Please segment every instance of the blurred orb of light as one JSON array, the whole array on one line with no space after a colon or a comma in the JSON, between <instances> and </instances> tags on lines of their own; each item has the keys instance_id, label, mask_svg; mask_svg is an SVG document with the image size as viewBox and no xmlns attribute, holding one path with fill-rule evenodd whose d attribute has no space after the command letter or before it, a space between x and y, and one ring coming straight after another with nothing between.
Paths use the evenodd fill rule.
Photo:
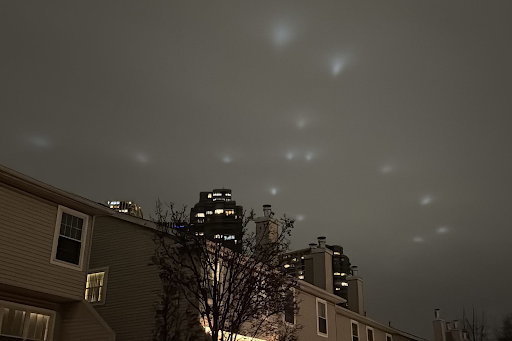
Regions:
<instances>
[{"instance_id":1,"label":"blurred orb of light","mask_svg":"<svg viewBox=\"0 0 512 341\"><path fill-rule=\"evenodd\" d=\"M232 158L229 156L224 156L222 159L223 162L226 163L230 163L232 162Z\"/></svg>"},{"instance_id":2,"label":"blurred orb of light","mask_svg":"<svg viewBox=\"0 0 512 341\"><path fill-rule=\"evenodd\" d=\"M30 142L35 146L39 148L47 148L51 146L50 140L46 138L41 136L34 136L30 138Z\"/></svg>"},{"instance_id":3,"label":"blurred orb of light","mask_svg":"<svg viewBox=\"0 0 512 341\"><path fill-rule=\"evenodd\" d=\"M309 152L311 153L307 153L305 157L305 158L307 161L311 161L313 158L313 153Z\"/></svg>"},{"instance_id":4,"label":"blurred orb of light","mask_svg":"<svg viewBox=\"0 0 512 341\"><path fill-rule=\"evenodd\" d=\"M300 222L301 221L302 221L306 218L302 215L297 215L296 217L296 221Z\"/></svg>"},{"instance_id":5,"label":"blurred orb of light","mask_svg":"<svg viewBox=\"0 0 512 341\"><path fill-rule=\"evenodd\" d=\"M390 165L385 165L381 167L380 171L384 174L388 174L392 172L393 171L393 167Z\"/></svg>"},{"instance_id":6,"label":"blurred orb of light","mask_svg":"<svg viewBox=\"0 0 512 341\"><path fill-rule=\"evenodd\" d=\"M302 118L297 120L296 124L299 129L303 129L306 125L307 122L306 119Z\"/></svg>"},{"instance_id":7,"label":"blurred orb of light","mask_svg":"<svg viewBox=\"0 0 512 341\"><path fill-rule=\"evenodd\" d=\"M294 158L294 154L293 152L290 152L286 153L286 159L288 160L292 160Z\"/></svg>"},{"instance_id":8,"label":"blurred orb of light","mask_svg":"<svg viewBox=\"0 0 512 341\"><path fill-rule=\"evenodd\" d=\"M277 188L274 187L270 189L270 193L273 195L276 195L277 193Z\"/></svg>"},{"instance_id":9,"label":"blurred orb of light","mask_svg":"<svg viewBox=\"0 0 512 341\"><path fill-rule=\"evenodd\" d=\"M274 44L278 47L283 47L289 44L292 39L293 39L294 35L294 30L291 26L291 25L287 23L282 22L277 24L276 24L273 29L272 36Z\"/></svg>"},{"instance_id":10,"label":"blurred orb of light","mask_svg":"<svg viewBox=\"0 0 512 341\"><path fill-rule=\"evenodd\" d=\"M427 205L431 203L432 201L432 197L430 196L425 196L421 199L420 204L423 205Z\"/></svg>"},{"instance_id":11,"label":"blurred orb of light","mask_svg":"<svg viewBox=\"0 0 512 341\"><path fill-rule=\"evenodd\" d=\"M149 160L148 156L146 154L139 152L135 154L135 158L138 162L143 163L147 163Z\"/></svg>"},{"instance_id":12,"label":"blurred orb of light","mask_svg":"<svg viewBox=\"0 0 512 341\"><path fill-rule=\"evenodd\" d=\"M331 63L331 72L333 76L337 76L342 72L344 68L346 63L346 59L343 57L337 57L333 59Z\"/></svg>"},{"instance_id":13,"label":"blurred orb of light","mask_svg":"<svg viewBox=\"0 0 512 341\"><path fill-rule=\"evenodd\" d=\"M413 240L413 242L418 243L422 243L424 242L424 238L422 237L416 236L418 237L414 237Z\"/></svg>"},{"instance_id":14,"label":"blurred orb of light","mask_svg":"<svg viewBox=\"0 0 512 341\"><path fill-rule=\"evenodd\" d=\"M449 232L449 228L445 226L441 226L443 227L440 227L437 229L437 233L440 234L445 234Z\"/></svg>"}]
</instances>

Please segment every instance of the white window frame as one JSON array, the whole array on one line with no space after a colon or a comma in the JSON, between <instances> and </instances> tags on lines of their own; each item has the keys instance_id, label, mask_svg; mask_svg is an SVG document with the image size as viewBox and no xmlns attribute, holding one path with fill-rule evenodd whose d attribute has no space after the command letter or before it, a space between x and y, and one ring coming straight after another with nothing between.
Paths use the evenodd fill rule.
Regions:
<instances>
[{"instance_id":1,"label":"white window frame","mask_svg":"<svg viewBox=\"0 0 512 341\"><path fill-rule=\"evenodd\" d=\"M0 300L0 333L1 331L4 311L4 307L5 308L18 310L25 311L29 317L31 313L42 314L51 317L48 325L48 332L46 341L53 341L53 335L54 331L56 316L56 312L54 311L37 307L20 304L8 301L4 301ZM26 340L26 336L28 332L29 323L28 323L30 319L25 319L23 335L20 340Z\"/></svg>"},{"instance_id":2,"label":"white window frame","mask_svg":"<svg viewBox=\"0 0 512 341\"><path fill-rule=\"evenodd\" d=\"M388 336L390 339L390 341L393 341L393 336L390 334L386 333L385 336L385 341L388 341Z\"/></svg>"},{"instance_id":3,"label":"white window frame","mask_svg":"<svg viewBox=\"0 0 512 341\"><path fill-rule=\"evenodd\" d=\"M359 323L358 321L350 319L350 330L351 332L350 337L351 335L350 341L353 341L354 334L353 333L352 325L355 324L357 326L357 330L358 336L357 334L358 340L359 341L361 341L361 339Z\"/></svg>"},{"instance_id":4,"label":"white window frame","mask_svg":"<svg viewBox=\"0 0 512 341\"><path fill-rule=\"evenodd\" d=\"M317 335L328 338L328 309L327 302L324 300L317 297L316 300L316 313L317 331ZM319 316L318 303L321 303L325 305L325 312L326 328L326 332L325 334L319 331Z\"/></svg>"},{"instance_id":5,"label":"white window frame","mask_svg":"<svg viewBox=\"0 0 512 341\"><path fill-rule=\"evenodd\" d=\"M83 271L86 245L87 240L89 217L88 215L60 205L58 207L55 230L51 256L50 263L71 269L79 271ZM79 264L76 265L69 263L56 259L57 247L60 234L60 227L63 213L67 213L71 215L76 216L84 220L83 221L81 240L81 244Z\"/></svg>"},{"instance_id":6,"label":"white window frame","mask_svg":"<svg viewBox=\"0 0 512 341\"><path fill-rule=\"evenodd\" d=\"M375 333L374 328L370 327L371 326L366 326L366 331L367 341L375 341ZM373 339L374 340L369 340L369 335L368 331L370 330L372 331Z\"/></svg>"},{"instance_id":7,"label":"white window frame","mask_svg":"<svg viewBox=\"0 0 512 341\"><path fill-rule=\"evenodd\" d=\"M96 302L88 302L89 304L94 305L104 305L106 302L106 295L107 291L108 279L109 267L105 267L101 268L89 269L87 275L96 273L100 272L104 272L105 273L104 278L104 283L102 289L102 301ZM84 298L85 296L85 287L84 289Z\"/></svg>"}]
</instances>

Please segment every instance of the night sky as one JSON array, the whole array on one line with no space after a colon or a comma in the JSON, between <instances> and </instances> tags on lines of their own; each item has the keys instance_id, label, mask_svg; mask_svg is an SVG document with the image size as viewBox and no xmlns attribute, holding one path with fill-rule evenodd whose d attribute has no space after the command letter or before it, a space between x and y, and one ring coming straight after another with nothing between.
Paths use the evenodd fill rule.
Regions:
<instances>
[{"instance_id":1,"label":"night sky","mask_svg":"<svg viewBox=\"0 0 512 341\"><path fill-rule=\"evenodd\" d=\"M271 204L277 216L286 214L297 219L292 248L303 248L323 234L329 244L341 244L364 280L367 316L423 337L430 337L434 308L440 308L443 318L460 318L463 307L483 310L494 323L512 311L512 158L512 43L512 2L508 1L336 1L124 1L0 2L0 115L0 163L57 187L97 201L132 200L141 205L147 218L153 211L155 198L190 206L199 200L199 192L230 187L237 203L261 213L262 204Z\"/></svg>"}]
</instances>

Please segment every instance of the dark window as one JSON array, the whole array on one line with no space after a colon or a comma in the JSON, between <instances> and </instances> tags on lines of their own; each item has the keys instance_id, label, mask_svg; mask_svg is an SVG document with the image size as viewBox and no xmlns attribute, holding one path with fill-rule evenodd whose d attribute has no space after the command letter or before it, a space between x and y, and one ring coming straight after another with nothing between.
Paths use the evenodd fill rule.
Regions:
<instances>
[{"instance_id":1,"label":"dark window","mask_svg":"<svg viewBox=\"0 0 512 341\"><path fill-rule=\"evenodd\" d=\"M291 292L287 294L285 310L285 321L289 323L294 324L295 323L294 310L294 296L292 291L289 291Z\"/></svg>"},{"instance_id":2,"label":"dark window","mask_svg":"<svg viewBox=\"0 0 512 341\"><path fill-rule=\"evenodd\" d=\"M56 259L62 261L73 264L79 265L80 261L82 231L83 227L83 219L64 212L63 211L61 220L60 231L56 255Z\"/></svg>"},{"instance_id":3,"label":"dark window","mask_svg":"<svg viewBox=\"0 0 512 341\"><path fill-rule=\"evenodd\" d=\"M318 301L317 303L318 317L318 332L323 334L327 334L327 319L326 304Z\"/></svg>"},{"instance_id":4,"label":"dark window","mask_svg":"<svg viewBox=\"0 0 512 341\"><path fill-rule=\"evenodd\" d=\"M357 341L359 340L358 329L358 325L356 323L352 323L352 341Z\"/></svg>"},{"instance_id":5,"label":"dark window","mask_svg":"<svg viewBox=\"0 0 512 341\"><path fill-rule=\"evenodd\" d=\"M368 341L374 341L374 339L373 330L371 329L367 329L368 336L367 334Z\"/></svg>"}]
</instances>

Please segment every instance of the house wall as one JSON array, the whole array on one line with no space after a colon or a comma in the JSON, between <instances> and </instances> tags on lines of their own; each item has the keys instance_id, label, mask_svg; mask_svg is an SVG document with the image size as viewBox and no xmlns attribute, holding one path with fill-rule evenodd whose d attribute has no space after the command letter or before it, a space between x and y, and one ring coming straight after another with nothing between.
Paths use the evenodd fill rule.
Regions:
<instances>
[{"instance_id":1,"label":"house wall","mask_svg":"<svg viewBox=\"0 0 512 341\"><path fill-rule=\"evenodd\" d=\"M328 337L318 335L317 330L316 296L310 294L303 291L297 291L297 297L300 309L298 314L296 317L296 324L302 327L299 332L299 340L323 341L332 340L336 340L335 305L327 300L327 325Z\"/></svg>"},{"instance_id":2,"label":"house wall","mask_svg":"<svg viewBox=\"0 0 512 341\"><path fill-rule=\"evenodd\" d=\"M85 249L83 271L71 269L50 263L56 222L58 205L14 189L0 183L0 260L0 283L50 294L73 300L81 300L83 297L92 219L89 219L88 234L84 245Z\"/></svg>"},{"instance_id":3,"label":"house wall","mask_svg":"<svg viewBox=\"0 0 512 341\"><path fill-rule=\"evenodd\" d=\"M107 325L90 304L84 301L79 302L73 302L62 305L60 317L59 340L62 341L112 341L116 340L115 335L111 328Z\"/></svg>"},{"instance_id":4,"label":"house wall","mask_svg":"<svg viewBox=\"0 0 512 341\"><path fill-rule=\"evenodd\" d=\"M155 249L155 245L151 238L151 231L137 224L113 217L96 217L90 263L90 270L108 267L107 284L104 304L98 304L93 306L117 335L116 341L128 341L133 340L142 341L151 340L155 326L155 305L158 301L161 290L161 284L156 267L149 265Z\"/></svg>"}]
</instances>

